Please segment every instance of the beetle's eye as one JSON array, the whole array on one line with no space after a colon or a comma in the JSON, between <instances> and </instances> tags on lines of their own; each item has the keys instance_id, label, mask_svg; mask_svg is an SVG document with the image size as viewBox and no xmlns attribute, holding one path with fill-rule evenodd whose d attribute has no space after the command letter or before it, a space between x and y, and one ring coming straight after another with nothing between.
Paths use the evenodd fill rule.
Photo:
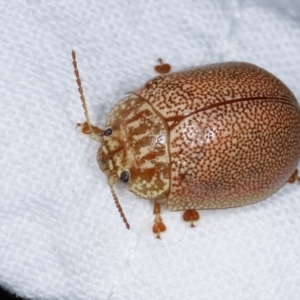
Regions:
<instances>
[{"instance_id":1,"label":"beetle's eye","mask_svg":"<svg viewBox=\"0 0 300 300\"><path fill-rule=\"evenodd\" d=\"M107 128L104 132L105 137L106 136L110 136L112 133L113 132L111 128Z\"/></svg>"},{"instance_id":2,"label":"beetle's eye","mask_svg":"<svg viewBox=\"0 0 300 300\"><path fill-rule=\"evenodd\" d=\"M127 171L123 171L121 174L120 178L123 182L127 183L125 182L128 182L129 178L129 172Z\"/></svg>"}]
</instances>

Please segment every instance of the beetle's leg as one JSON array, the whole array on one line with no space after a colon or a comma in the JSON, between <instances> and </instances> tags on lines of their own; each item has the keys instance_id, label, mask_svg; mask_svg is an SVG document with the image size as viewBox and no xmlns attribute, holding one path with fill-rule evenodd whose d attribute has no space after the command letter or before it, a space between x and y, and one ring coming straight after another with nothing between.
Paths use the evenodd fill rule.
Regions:
<instances>
[{"instance_id":1,"label":"beetle's leg","mask_svg":"<svg viewBox=\"0 0 300 300\"><path fill-rule=\"evenodd\" d=\"M190 222L190 227L195 227L194 222L195 221L199 220L200 219L200 215L197 210L191 209L189 209L185 211L183 215L183 220L189 222Z\"/></svg>"},{"instance_id":2,"label":"beetle's leg","mask_svg":"<svg viewBox=\"0 0 300 300\"><path fill-rule=\"evenodd\" d=\"M296 169L293 173L288 180L288 183L293 183L298 182L299 184L300 180L300 177L298 175L298 170Z\"/></svg>"},{"instance_id":3,"label":"beetle's leg","mask_svg":"<svg viewBox=\"0 0 300 300\"><path fill-rule=\"evenodd\" d=\"M87 134L91 134L91 131L88 123L86 122L82 123L78 123L76 124L76 128L79 127L81 128L82 133ZM92 128L94 133L98 134L102 134L103 130L91 124Z\"/></svg>"},{"instance_id":4,"label":"beetle's leg","mask_svg":"<svg viewBox=\"0 0 300 300\"><path fill-rule=\"evenodd\" d=\"M154 68L157 73L162 74L166 74L170 72L171 70L171 65L163 62L163 61L160 57L158 60L159 65L156 65Z\"/></svg>"},{"instance_id":5,"label":"beetle's leg","mask_svg":"<svg viewBox=\"0 0 300 300\"><path fill-rule=\"evenodd\" d=\"M154 214L155 214L154 223L152 230L154 231L152 232L156 234L156 238L159 239L160 239L160 233L165 231L166 229L166 227L162 220L162 218L160 214L161 212L161 205L160 203L156 203L154 199L153 215Z\"/></svg>"},{"instance_id":6,"label":"beetle's leg","mask_svg":"<svg viewBox=\"0 0 300 300\"><path fill-rule=\"evenodd\" d=\"M77 67L76 55L75 51L72 51L72 56L73 62L74 72L76 79L77 84L80 97L84 111L84 112L86 118L86 122L82 124L78 123L77 126L82 126L82 130L85 134L88 130L90 132L89 133L93 139L99 142L101 142L101 134L102 136L104 131L99 128L97 128L99 134L98 136L94 130L97 127L92 126L90 119L88 110L84 94L83 89L81 82L79 71Z\"/></svg>"}]
</instances>

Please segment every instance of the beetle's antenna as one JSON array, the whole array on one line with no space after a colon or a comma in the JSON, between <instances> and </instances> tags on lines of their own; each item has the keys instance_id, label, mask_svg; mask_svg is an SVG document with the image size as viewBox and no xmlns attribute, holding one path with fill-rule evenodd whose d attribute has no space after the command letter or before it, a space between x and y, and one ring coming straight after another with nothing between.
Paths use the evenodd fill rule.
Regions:
<instances>
[{"instance_id":1,"label":"beetle's antenna","mask_svg":"<svg viewBox=\"0 0 300 300\"><path fill-rule=\"evenodd\" d=\"M89 129L91 136L93 139L99 142L101 142L101 137L95 133L95 132L91 123L87 106L83 90L81 83L81 81L78 69L77 68L76 54L74 50L72 50L72 55L74 71L78 88L84 111L84 112ZM101 130L101 135L103 135L104 131L105 130Z\"/></svg>"},{"instance_id":2,"label":"beetle's antenna","mask_svg":"<svg viewBox=\"0 0 300 300\"><path fill-rule=\"evenodd\" d=\"M124 214L121 206L118 199L116 194L114 190L112 185L110 183L109 185L110 189L115 202L116 206L117 207L121 217L122 217L123 220L128 230L129 228L130 230L130 226Z\"/></svg>"}]
</instances>

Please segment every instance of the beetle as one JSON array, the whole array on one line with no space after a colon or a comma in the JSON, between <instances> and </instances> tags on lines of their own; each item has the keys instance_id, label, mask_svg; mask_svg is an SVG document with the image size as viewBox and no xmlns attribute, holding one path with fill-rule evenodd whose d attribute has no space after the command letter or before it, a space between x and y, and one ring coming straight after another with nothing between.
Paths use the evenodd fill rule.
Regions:
<instances>
[{"instance_id":1,"label":"beetle","mask_svg":"<svg viewBox=\"0 0 300 300\"><path fill-rule=\"evenodd\" d=\"M152 199L154 203L153 211L155 215L153 231L158 239L166 228L161 216L161 204L165 205L171 211L184 210L183 219L190 222L192 227L199 218L198 209L214 209L236 207L251 204L265 199L273 194L287 182L299 181L297 167L300 157L300 109L296 98L284 83L267 71L255 65L244 62L233 62L217 63L188 69L178 72L169 73L169 66L160 60L160 65L156 70L161 73L168 73L154 77L147 82L140 88L131 93L113 107L107 118L106 129L101 129L92 125L82 87L76 60L76 53L72 50L73 66L87 122L80 124L84 133L90 133L92 138L101 143L97 156L99 167L106 174L113 198L128 229L129 225L120 205L113 186L118 180L128 183L128 189L141 198Z\"/></svg>"}]
</instances>

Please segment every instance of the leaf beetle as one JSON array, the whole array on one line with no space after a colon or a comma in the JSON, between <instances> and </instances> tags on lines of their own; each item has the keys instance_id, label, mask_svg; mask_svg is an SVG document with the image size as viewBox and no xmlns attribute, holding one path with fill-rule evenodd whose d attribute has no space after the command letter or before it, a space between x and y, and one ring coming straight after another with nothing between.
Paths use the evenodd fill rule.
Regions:
<instances>
[{"instance_id":1,"label":"leaf beetle","mask_svg":"<svg viewBox=\"0 0 300 300\"><path fill-rule=\"evenodd\" d=\"M198 209L213 209L235 207L251 204L265 199L273 194L287 182L299 181L297 168L300 157L300 109L296 98L284 83L267 71L253 64L242 62L229 62L212 64L170 73L170 66L159 60L160 65L155 68L161 75L152 78L141 87L128 95L114 106L107 118L106 129L101 129L92 125L90 119L76 62L76 54L72 50L73 66L87 122L80 124L84 133L90 134L93 139L101 143L97 155L97 159L100 169L107 175L108 183L117 207L128 229L129 225L112 186L119 180L127 183L130 190L139 197L153 200L154 204L153 213L155 214L153 231L158 239L166 228L161 216L161 206L165 205L171 211L184 210L183 219L191 223L192 228L199 217Z\"/></svg>"}]
</instances>

